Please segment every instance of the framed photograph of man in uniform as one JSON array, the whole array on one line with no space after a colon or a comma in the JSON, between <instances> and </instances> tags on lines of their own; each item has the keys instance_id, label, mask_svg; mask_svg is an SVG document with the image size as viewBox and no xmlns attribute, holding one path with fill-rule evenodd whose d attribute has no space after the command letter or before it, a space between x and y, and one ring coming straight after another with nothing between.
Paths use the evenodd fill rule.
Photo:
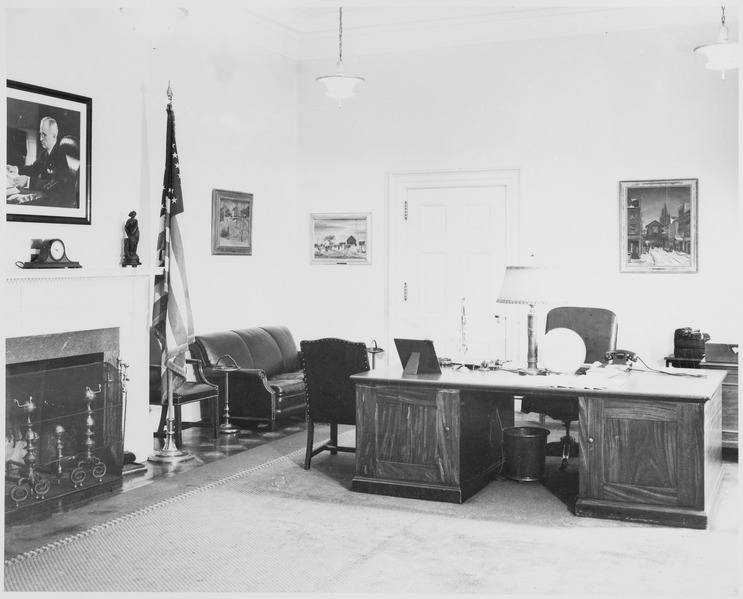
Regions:
<instances>
[{"instance_id":1,"label":"framed photograph of man in uniform","mask_svg":"<svg viewBox=\"0 0 743 599\"><path fill-rule=\"evenodd\" d=\"M92 99L70 93L48 89L34 85L7 80L6 94L7 100L6 212L8 221L44 222L74 224L91 224L91 169Z\"/></svg>"}]
</instances>

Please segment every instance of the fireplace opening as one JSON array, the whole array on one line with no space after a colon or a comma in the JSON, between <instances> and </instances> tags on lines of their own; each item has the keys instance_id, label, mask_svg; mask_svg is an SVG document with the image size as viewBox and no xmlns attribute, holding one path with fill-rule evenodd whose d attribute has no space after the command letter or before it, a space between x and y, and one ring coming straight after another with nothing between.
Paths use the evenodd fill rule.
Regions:
<instances>
[{"instance_id":1,"label":"fireplace opening","mask_svg":"<svg viewBox=\"0 0 743 599\"><path fill-rule=\"evenodd\" d=\"M123 392L126 371L116 358L112 364L111 352L105 351L19 362L6 365L6 399L5 454L6 458L5 503L6 522L11 514L28 512L40 503L87 491L122 479L124 420Z\"/></svg>"}]
</instances>

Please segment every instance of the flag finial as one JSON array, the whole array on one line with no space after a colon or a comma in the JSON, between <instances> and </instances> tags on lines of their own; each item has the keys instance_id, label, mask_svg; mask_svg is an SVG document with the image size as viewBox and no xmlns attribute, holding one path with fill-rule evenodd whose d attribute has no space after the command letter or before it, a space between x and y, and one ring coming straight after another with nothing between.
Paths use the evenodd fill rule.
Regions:
<instances>
[{"instance_id":1,"label":"flag finial","mask_svg":"<svg viewBox=\"0 0 743 599\"><path fill-rule=\"evenodd\" d=\"M171 86L169 81L167 90L167 94L169 102L170 103L172 103L173 94Z\"/></svg>"}]
</instances>

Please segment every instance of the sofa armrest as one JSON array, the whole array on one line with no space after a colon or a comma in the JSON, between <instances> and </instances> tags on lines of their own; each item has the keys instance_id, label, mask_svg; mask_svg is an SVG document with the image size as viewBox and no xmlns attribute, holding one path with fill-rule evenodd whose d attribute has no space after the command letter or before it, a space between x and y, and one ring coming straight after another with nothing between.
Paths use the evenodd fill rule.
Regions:
<instances>
[{"instance_id":1,"label":"sofa armrest","mask_svg":"<svg viewBox=\"0 0 743 599\"><path fill-rule=\"evenodd\" d=\"M266 393L270 395L273 393L264 370L260 369L246 368L239 368L235 370L229 370L230 400L231 405L233 402L233 394L235 398L252 394L262 395ZM224 383L224 373L218 369L210 368L204 369L205 375L209 382L220 385L220 388Z\"/></svg>"}]
</instances>

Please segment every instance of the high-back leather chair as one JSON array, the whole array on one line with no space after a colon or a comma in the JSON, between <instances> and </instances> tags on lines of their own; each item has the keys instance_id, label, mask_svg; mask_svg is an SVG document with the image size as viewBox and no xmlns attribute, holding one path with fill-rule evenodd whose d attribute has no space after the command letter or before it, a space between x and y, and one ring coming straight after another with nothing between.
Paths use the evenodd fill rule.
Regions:
<instances>
[{"instance_id":1,"label":"high-back leather chair","mask_svg":"<svg viewBox=\"0 0 743 599\"><path fill-rule=\"evenodd\" d=\"M174 418L174 443L180 449L182 445L182 430L193 426L210 427L214 438L218 438L219 412L219 387L206 381L200 360L187 358L186 362L194 368L195 381L188 380L173 392ZM162 390L160 372L160 364L161 346L156 336L151 333L150 338L150 405L162 405L159 424L154 436L163 438L166 434L168 404L162 402ZM183 422L181 416L181 406L194 402L206 402L207 410L201 409L202 418L207 415L208 419L197 422Z\"/></svg>"},{"instance_id":2,"label":"high-back leather chair","mask_svg":"<svg viewBox=\"0 0 743 599\"><path fill-rule=\"evenodd\" d=\"M363 342L355 342L334 338L325 338L316 340L304 340L299 343L304 376L307 405L307 445L304 468L309 470L311 463L311 458L323 451L329 451L333 455L340 451L354 453L355 447L343 447L338 445L338 424L356 425L356 397L355 386L349 376L361 372L370 371L366 346ZM313 450L314 423L328 423L330 427L330 440Z\"/></svg>"},{"instance_id":3,"label":"high-back leather chair","mask_svg":"<svg viewBox=\"0 0 743 599\"><path fill-rule=\"evenodd\" d=\"M586 363L600 362L605 363L605 352L616 349L616 343L618 326L616 315L613 311L604 308L564 306L554 308L547 313L545 328L546 332L556 328L565 328L575 331L583 340L586 347ZM565 427L565 436L561 439L563 460L559 470L566 470L571 452L575 453L576 442L570 435L571 422L578 420L578 401L574 398L556 398L544 399L527 396L523 398L521 411L527 413L532 412L544 414L562 422Z\"/></svg>"}]
</instances>

